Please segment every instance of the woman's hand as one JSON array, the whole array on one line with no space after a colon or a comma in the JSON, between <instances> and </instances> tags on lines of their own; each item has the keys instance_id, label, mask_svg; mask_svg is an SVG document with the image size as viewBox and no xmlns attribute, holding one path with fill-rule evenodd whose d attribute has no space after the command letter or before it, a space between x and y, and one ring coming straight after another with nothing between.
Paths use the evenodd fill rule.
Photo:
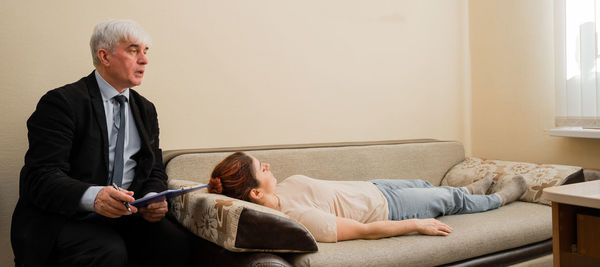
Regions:
<instances>
[{"instance_id":1,"label":"woman's hand","mask_svg":"<svg viewBox=\"0 0 600 267\"><path fill-rule=\"evenodd\" d=\"M410 219L398 221L392 221L388 220L384 221L379 221L368 223L361 223L351 219L346 218L336 217L337 235L337 241L357 239L377 239L386 237L390 237L402 235L413 232L417 232L421 234L429 235L446 236L452 232L452 228L445 224L435 219Z\"/></svg>"},{"instance_id":2,"label":"woman's hand","mask_svg":"<svg viewBox=\"0 0 600 267\"><path fill-rule=\"evenodd\" d=\"M415 221L416 229L419 233L427 235L435 235L446 236L452 232L452 228L449 226L435 219L416 219Z\"/></svg>"}]
</instances>

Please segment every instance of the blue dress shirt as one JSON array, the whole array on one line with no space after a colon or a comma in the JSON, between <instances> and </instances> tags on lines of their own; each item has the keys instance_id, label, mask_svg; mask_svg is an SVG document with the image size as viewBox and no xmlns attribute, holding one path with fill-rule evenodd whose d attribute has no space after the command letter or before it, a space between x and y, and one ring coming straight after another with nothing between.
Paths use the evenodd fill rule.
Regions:
<instances>
[{"instance_id":1,"label":"blue dress shirt","mask_svg":"<svg viewBox=\"0 0 600 267\"><path fill-rule=\"evenodd\" d=\"M118 102L113 98L120 93L106 81L96 69L95 74L103 101L108 133L109 153L109 176L107 182L112 175L114 163L114 155L116 146L119 120L119 107ZM130 158L140 150L141 142L139 135L129 104L129 88L120 94L127 98L125 110L126 127L124 145L124 170L121 188L128 189L132 182L135 174L136 161ZM80 208L86 211L94 211L94 202L98 193L104 186L90 186L84 193L80 202Z\"/></svg>"}]
</instances>

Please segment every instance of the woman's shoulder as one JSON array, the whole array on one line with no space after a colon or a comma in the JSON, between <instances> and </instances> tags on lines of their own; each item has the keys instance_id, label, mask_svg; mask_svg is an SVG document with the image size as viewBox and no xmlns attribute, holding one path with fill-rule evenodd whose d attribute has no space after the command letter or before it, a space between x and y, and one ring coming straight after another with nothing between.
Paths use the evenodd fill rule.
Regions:
<instances>
[{"instance_id":1,"label":"woman's shoulder","mask_svg":"<svg viewBox=\"0 0 600 267\"><path fill-rule=\"evenodd\" d=\"M323 181L325 180L322 180L314 178L304 175L298 174L294 174L296 175L292 175L283 180L282 183L294 183L299 184L297 183L304 184L311 184L318 183Z\"/></svg>"},{"instance_id":2,"label":"woman's shoulder","mask_svg":"<svg viewBox=\"0 0 600 267\"><path fill-rule=\"evenodd\" d=\"M306 179L317 180L314 178L312 178L305 175L299 174L295 174L293 175L292 175L286 178L285 180L301 180L305 179L306 181Z\"/></svg>"},{"instance_id":3,"label":"woman's shoulder","mask_svg":"<svg viewBox=\"0 0 600 267\"><path fill-rule=\"evenodd\" d=\"M321 186L317 186L320 180L309 177L305 175L293 175L288 177L282 181L278 183L277 188L278 192L284 194L294 194L295 192L318 189Z\"/></svg>"}]
</instances>

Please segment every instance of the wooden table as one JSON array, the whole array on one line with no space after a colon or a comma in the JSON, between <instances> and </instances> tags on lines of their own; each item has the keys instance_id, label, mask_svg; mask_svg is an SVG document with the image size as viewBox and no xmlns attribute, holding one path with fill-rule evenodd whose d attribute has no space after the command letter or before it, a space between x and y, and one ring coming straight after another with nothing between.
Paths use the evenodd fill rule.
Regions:
<instances>
[{"instance_id":1,"label":"wooden table","mask_svg":"<svg viewBox=\"0 0 600 267\"><path fill-rule=\"evenodd\" d=\"M547 188L544 189L542 198L552 201L553 233L553 256L554 266L600 266L600 180L579 183Z\"/></svg>"}]
</instances>

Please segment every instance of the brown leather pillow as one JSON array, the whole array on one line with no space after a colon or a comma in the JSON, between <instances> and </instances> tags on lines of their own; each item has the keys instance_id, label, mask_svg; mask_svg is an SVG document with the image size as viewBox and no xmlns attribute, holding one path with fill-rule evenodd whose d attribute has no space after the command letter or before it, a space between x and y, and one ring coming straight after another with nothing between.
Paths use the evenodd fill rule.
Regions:
<instances>
[{"instance_id":1,"label":"brown leather pillow","mask_svg":"<svg viewBox=\"0 0 600 267\"><path fill-rule=\"evenodd\" d=\"M230 251L241 252L259 251L264 252L313 252L318 250L315 239L306 228L279 211L248 202L227 197L223 195L207 193L205 188L197 191L173 198L169 200L169 212L185 227L193 233ZM174 189L197 184L196 182L181 180L169 180L169 188Z\"/></svg>"}]
</instances>

